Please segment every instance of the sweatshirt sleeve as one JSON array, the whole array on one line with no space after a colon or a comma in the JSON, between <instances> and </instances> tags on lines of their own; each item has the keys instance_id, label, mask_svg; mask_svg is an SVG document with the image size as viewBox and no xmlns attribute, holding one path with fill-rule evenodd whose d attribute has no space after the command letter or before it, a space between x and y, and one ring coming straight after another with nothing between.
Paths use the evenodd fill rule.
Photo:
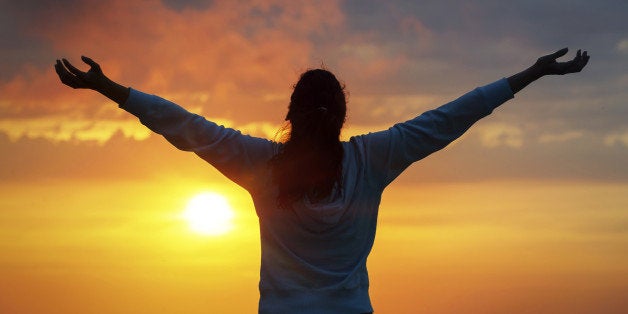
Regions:
<instances>
[{"instance_id":1,"label":"sweatshirt sleeve","mask_svg":"<svg viewBox=\"0 0 628 314\"><path fill-rule=\"evenodd\" d=\"M370 178L373 178L384 187L394 180L400 173L413 163L443 148L466 132L475 122L491 113L495 108L514 97L506 78L482 87L479 87L440 107L426 112L411 120L397 124L387 130L368 134L362 136L363 147Z\"/></svg>"},{"instance_id":2,"label":"sweatshirt sleeve","mask_svg":"<svg viewBox=\"0 0 628 314\"><path fill-rule=\"evenodd\" d=\"M191 113L176 104L157 96L131 89L129 97L125 103L120 107L139 118L140 122L154 132L160 134L173 145L180 150L193 152L216 168L231 180L247 189L254 178L255 169L264 164L272 157L276 144L268 140L241 134L239 131L216 124L199 115Z\"/></svg>"}]
</instances>

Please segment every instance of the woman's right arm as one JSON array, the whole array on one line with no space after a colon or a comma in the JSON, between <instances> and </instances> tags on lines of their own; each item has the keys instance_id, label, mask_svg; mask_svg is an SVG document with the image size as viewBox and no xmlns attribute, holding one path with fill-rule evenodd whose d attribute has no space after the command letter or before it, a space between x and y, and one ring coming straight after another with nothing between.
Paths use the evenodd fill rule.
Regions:
<instances>
[{"instance_id":1,"label":"woman's right arm","mask_svg":"<svg viewBox=\"0 0 628 314\"><path fill-rule=\"evenodd\" d=\"M129 97L130 89L119 84L111 80L105 76L100 66L90 58L83 56L80 58L91 67L86 73L74 67L67 59L56 60L55 69L62 83L75 89L92 89L102 94L115 102L121 107Z\"/></svg>"},{"instance_id":2,"label":"woman's right arm","mask_svg":"<svg viewBox=\"0 0 628 314\"><path fill-rule=\"evenodd\" d=\"M81 71L66 60L57 60L55 67L57 73L64 84L76 89L81 88L95 90L117 103L119 107L138 117L140 122L156 133L160 134L176 147L181 150L193 152L211 164L226 176L242 186L247 187L251 180L251 172L271 158L275 152L276 144L265 139L242 135L239 131L221 126L207 120L203 117L188 111L176 104L160 97L144 93L121 85L111 80L104 75L99 65L89 58L82 56L82 60L90 66L90 70L86 72Z\"/></svg>"}]
</instances>

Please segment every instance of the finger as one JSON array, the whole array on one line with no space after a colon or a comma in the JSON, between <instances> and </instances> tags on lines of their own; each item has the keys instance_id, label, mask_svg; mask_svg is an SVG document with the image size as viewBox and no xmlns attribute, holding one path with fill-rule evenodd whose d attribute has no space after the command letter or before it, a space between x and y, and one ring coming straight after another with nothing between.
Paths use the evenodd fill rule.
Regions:
<instances>
[{"instance_id":1,"label":"finger","mask_svg":"<svg viewBox=\"0 0 628 314\"><path fill-rule=\"evenodd\" d=\"M578 59L573 61L572 72L580 72L586 65L588 63L589 57L586 51L576 56L578 57L576 58Z\"/></svg>"},{"instance_id":2,"label":"finger","mask_svg":"<svg viewBox=\"0 0 628 314\"><path fill-rule=\"evenodd\" d=\"M99 70L100 68L99 64L95 62L90 58L85 56L81 56L82 61L89 65L90 65L90 67L94 68Z\"/></svg>"},{"instance_id":3,"label":"finger","mask_svg":"<svg viewBox=\"0 0 628 314\"><path fill-rule=\"evenodd\" d=\"M64 84L68 86L77 89L75 88L79 88L80 85L79 84L75 79L76 78L68 77L60 77L60 81Z\"/></svg>"},{"instance_id":4,"label":"finger","mask_svg":"<svg viewBox=\"0 0 628 314\"><path fill-rule=\"evenodd\" d=\"M541 57L536 61L540 63L540 64L544 64L546 65L557 61L555 60L560 57L565 55L568 51L568 48L563 48L551 54L546 55Z\"/></svg>"},{"instance_id":5,"label":"finger","mask_svg":"<svg viewBox=\"0 0 628 314\"><path fill-rule=\"evenodd\" d=\"M80 84L76 77L69 72L68 71L59 60L57 60L55 65L55 69L62 83L69 86L73 88L77 88L81 85Z\"/></svg>"},{"instance_id":6,"label":"finger","mask_svg":"<svg viewBox=\"0 0 628 314\"><path fill-rule=\"evenodd\" d=\"M62 59L63 63L69 71L70 72L75 75L78 76L82 76L86 73L82 71L73 66L68 60L64 59Z\"/></svg>"},{"instance_id":7,"label":"finger","mask_svg":"<svg viewBox=\"0 0 628 314\"><path fill-rule=\"evenodd\" d=\"M563 56L568 52L568 47L561 49L557 51L550 55L554 59L556 59Z\"/></svg>"},{"instance_id":8,"label":"finger","mask_svg":"<svg viewBox=\"0 0 628 314\"><path fill-rule=\"evenodd\" d=\"M56 60L56 62L54 66L55 68L55 70L59 77L63 76L65 71L67 71L62 65L60 61L61 60Z\"/></svg>"},{"instance_id":9,"label":"finger","mask_svg":"<svg viewBox=\"0 0 628 314\"><path fill-rule=\"evenodd\" d=\"M582 69L583 68L584 68L588 62L590 57L585 50L583 53Z\"/></svg>"},{"instance_id":10,"label":"finger","mask_svg":"<svg viewBox=\"0 0 628 314\"><path fill-rule=\"evenodd\" d=\"M63 80L70 80L75 76L68 72L68 71L59 60L57 60L55 65L55 69L59 77Z\"/></svg>"},{"instance_id":11,"label":"finger","mask_svg":"<svg viewBox=\"0 0 628 314\"><path fill-rule=\"evenodd\" d=\"M568 61L569 66L572 70L573 73L573 69L575 69L579 67L582 60L581 51L582 50L578 50L576 54L572 60L570 61Z\"/></svg>"}]
</instances>

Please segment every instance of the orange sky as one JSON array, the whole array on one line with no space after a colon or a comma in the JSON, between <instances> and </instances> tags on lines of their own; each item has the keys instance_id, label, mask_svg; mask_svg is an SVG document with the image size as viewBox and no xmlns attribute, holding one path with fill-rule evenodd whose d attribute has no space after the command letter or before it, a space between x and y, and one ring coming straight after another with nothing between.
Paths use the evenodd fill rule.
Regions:
<instances>
[{"instance_id":1,"label":"orange sky","mask_svg":"<svg viewBox=\"0 0 628 314\"><path fill-rule=\"evenodd\" d=\"M254 312L256 307L259 258L259 244L255 214L245 191L219 180L194 181L180 178L146 181L64 181L3 185L0 205L4 208L0 226L2 242L0 297L3 313L125 313L130 311L140 313L206 313L208 308L221 313ZM378 237L369 262L374 306L381 313L413 313L417 308L429 313L473 312L478 313L530 312L555 313L593 313L601 309L606 313L619 313L624 310L628 253L625 249L628 239L621 231L628 204L625 184L607 184L511 182L393 186L385 195L381 208ZM222 237L210 237L194 234L180 217L187 199L203 189L225 194L237 212L234 231Z\"/></svg>"},{"instance_id":2,"label":"orange sky","mask_svg":"<svg viewBox=\"0 0 628 314\"><path fill-rule=\"evenodd\" d=\"M375 246L368 262L375 313L622 313L628 311L628 166L628 128L626 124L628 25L619 13L628 10L622 0L570 4L568 14L555 5L531 5L524 1L502 4L455 5L446 1L418 5L400 1L328 1L299 3L292 1L81 1L0 3L0 60L0 238L0 313L253 313L258 305L259 243L256 217L247 193L194 155L178 151L161 138L150 134L137 120L94 92L73 90L60 84L51 66L59 56L78 63L81 54L94 58L109 76L123 84L163 96L211 119L254 135L272 138L282 123L292 85L304 69L325 65L346 83L349 94L349 120L344 136L383 129L445 102L474 87L511 74L533 62L540 55L564 46L588 49L592 57L589 67L576 76L548 78L531 86L447 148L410 167L384 194ZM214 238L194 233L181 216L189 199L201 191L214 191L227 197L236 212L234 231Z\"/></svg>"}]
</instances>

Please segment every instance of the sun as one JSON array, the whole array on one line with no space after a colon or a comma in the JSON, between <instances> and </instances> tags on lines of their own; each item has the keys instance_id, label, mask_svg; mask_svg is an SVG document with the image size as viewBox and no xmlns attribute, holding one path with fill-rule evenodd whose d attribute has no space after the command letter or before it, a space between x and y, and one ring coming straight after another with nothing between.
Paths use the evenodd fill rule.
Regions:
<instances>
[{"instance_id":1,"label":"sun","mask_svg":"<svg viewBox=\"0 0 628 314\"><path fill-rule=\"evenodd\" d=\"M184 219L188 222L190 228L195 232L200 234L216 236L225 234L233 229L233 219L235 215L226 198L220 194L208 192L204 192L196 195L190 199L183 214Z\"/></svg>"}]
</instances>

